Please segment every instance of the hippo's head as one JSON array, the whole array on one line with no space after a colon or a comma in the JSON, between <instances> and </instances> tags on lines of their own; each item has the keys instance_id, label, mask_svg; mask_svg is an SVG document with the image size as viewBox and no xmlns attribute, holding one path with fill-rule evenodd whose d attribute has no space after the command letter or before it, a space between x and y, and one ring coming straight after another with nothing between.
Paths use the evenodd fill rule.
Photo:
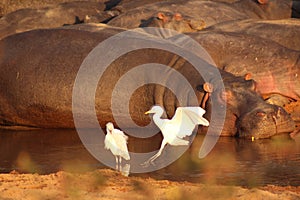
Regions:
<instances>
[{"instance_id":1,"label":"hippo's head","mask_svg":"<svg viewBox=\"0 0 300 200\"><path fill-rule=\"evenodd\" d=\"M232 136L261 138L267 138L277 134L289 132L293 131L295 128L294 122L288 113L282 108L278 106L266 103L256 90L256 85L255 81L246 77L234 77L227 75L222 75L225 88L221 89L216 82L214 83L205 83L203 89L210 94L210 103L206 104L208 110L211 110L211 105L216 106L226 106L226 114L225 123L221 134L224 136Z\"/></svg>"},{"instance_id":2,"label":"hippo's head","mask_svg":"<svg viewBox=\"0 0 300 200\"><path fill-rule=\"evenodd\" d=\"M144 27L157 27L169 29L173 29L174 30L182 33L187 32L195 32L201 30L207 26L203 20L199 20L189 19L187 17L183 17L180 13L175 13L175 14L168 12L160 12L155 15L157 16L152 17L144 22L141 26Z\"/></svg>"},{"instance_id":3,"label":"hippo's head","mask_svg":"<svg viewBox=\"0 0 300 200\"><path fill-rule=\"evenodd\" d=\"M261 104L255 109L254 109L240 117L238 121L238 135L241 137L254 137L255 139L264 138L268 138L273 135L287 132L291 132L295 129L295 125L294 121L292 121L290 116L286 112L283 108L275 105L267 104Z\"/></svg>"}]
</instances>

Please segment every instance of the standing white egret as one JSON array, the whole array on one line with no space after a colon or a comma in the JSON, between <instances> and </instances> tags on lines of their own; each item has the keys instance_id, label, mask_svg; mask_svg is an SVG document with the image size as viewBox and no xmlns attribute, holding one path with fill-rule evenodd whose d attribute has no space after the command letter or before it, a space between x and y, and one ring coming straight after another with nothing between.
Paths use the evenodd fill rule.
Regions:
<instances>
[{"instance_id":1,"label":"standing white egret","mask_svg":"<svg viewBox=\"0 0 300 200\"><path fill-rule=\"evenodd\" d=\"M106 129L107 133L104 140L105 148L106 149L110 150L115 157L116 161L116 169L119 170L117 169L121 170L121 163L123 157L126 160L130 160L129 152L128 151L127 144L128 136L125 135L123 131L119 130L114 128L113 124L110 122L106 124ZM119 165L119 169L118 167Z\"/></svg>"},{"instance_id":2,"label":"standing white egret","mask_svg":"<svg viewBox=\"0 0 300 200\"><path fill-rule=\"evenodd\" d=\"M144 113L147 114L154 113L153 118L154 122L162 132L163 138L161 146L158 152L144 163L146 166L153 162L156 158L160 156L165 145L168 144L176 146L179 145L188 145L189 141L182 139L186 136L190 136L192 133L196 125L200 124L206 126L210 125L206 119L202 117L206 111L199 107L178 107L172 119L162 119L161 117L164 111L162 107L158 106L154 106L148 111Z\"/></svg>"}]
</instances>

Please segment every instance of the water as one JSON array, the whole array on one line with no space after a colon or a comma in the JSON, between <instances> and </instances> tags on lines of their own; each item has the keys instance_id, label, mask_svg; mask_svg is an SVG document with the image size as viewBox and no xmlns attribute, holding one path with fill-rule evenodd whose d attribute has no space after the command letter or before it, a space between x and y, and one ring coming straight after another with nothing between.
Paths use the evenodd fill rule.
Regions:
<instances>
[{"instance_id":1,"label":"water","mask_svg":"<svg viewBox=\"0 0 300 200\"><path fill-rule=\"evenodd\" d=\"M278 136L271 139L258 140L254 141L234 138L220 138L217 144L209 155L201 160L197 156L204 137L200 135L195 138L191 148L186 151L180 159L168 166L160 170L154 172L141 174L132 174L129 176L150 176L157 179L165 179L179 181L185 181L205 183L214 183L230 185L253 186L259 186L271 184L283 186L289 185L300 186L300 135L293 140L287 135ZM24 131L12 131L0 130L0 173L7 173L13 170L28 172L36 172L42 174L47 174L61 170L74 171L85 171L107 167L91 156L82 144L75 130L46 130ZM159 134L154 140L144 139L145 140L129 138L129 151L142 152L159 148L161 137ZM169 156L164 152L159 159L164 159L164 156Z\"/></svg>"}]
</instances>

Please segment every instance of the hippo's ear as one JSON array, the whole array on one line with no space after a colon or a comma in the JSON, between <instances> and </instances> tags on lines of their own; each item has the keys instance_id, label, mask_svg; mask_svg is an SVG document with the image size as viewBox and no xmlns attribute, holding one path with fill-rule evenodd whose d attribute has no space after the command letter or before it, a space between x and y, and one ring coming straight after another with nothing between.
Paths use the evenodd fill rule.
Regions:
<instances>
[{"instance_id":1,"label":"hippo's ear","mask_svg":"<svg viewBox=\"0 0 300 200\"><path fill-rule=\"evenodd\" d=\"M252 78L252 74L251 73L247 73L244 75L244 79L247 80L251 80Z\"/></svg>"},{"instance_id":2,"label":"hippo's ear","mask_svg":"<svg viewBox=\"0 0 300 200\"><path fill-rule=\"evenodd\" d=\"M204 110L206 106L206 104L210 95L213 91L213 85L207 82L205 83L204 83L202 88L201 89L202 89L206 92L202 100L201 105L201 106ZM201 91L199 88L200 86L197 88L200 92Z\"/></svg>"},{"instance_id":3,"label":"hippo's ear","mask_svg":"<svg viewBox=\"0 0 300 200\"><path fill-rule=\"evenodd\" d=\"M192 19L189 21L189 26L190 24L191 28L198 31L203 29L207 26L206 25L205 21L201 20L196 20Z\"/></svg>"},{"instance_id":4,"label":"hippo's ear","mask_svg":"<svg viewBox=\"0 0 300 200\"><path fill-rule=\"evenodd\" d=\"M157 15L157 18L162 20L166 18L165 14L161 12L160 11Z\"/></svg>"},{"instance_id":5,"label":"hippo's ear","mask_svg":"<svg viewBox=\"0 0 300 200\"><path fill-rule=\"evenodd\" d=\"M213 85L207 82L203 84L203 88L205 92L210 93L214 92L213 91Z\"/></svg>"},{"instance_id":6,"label":"hippo's ear","mask_svg":"<svg viewBox=\"0 0 300 200\"><path fill-rule=\"evenodd\" d=\"M179 13L175 13L173 17L176 21L181 21L183 19L181 14Z\"/></svg>"},{"instance_id":7,"label":"hippo's ear","mask_svg":"<svg viewBox=\"0 0 300 200\"><path fill-rule=\"evenodd\" d=\"M169 21L169 20L168 16L161 12L160 11L157 15L157 18L161 20L165 23Z\"/></svg>"},{"instance_id":8,"label":"hippo's ear","mask_svg":"<svg viewBox=\"0 0 300 200\"><path fill-rule=\"evenodd\" d=\"M268 4L268 0L257 0L259 4L265 5L263 4Z\"/></svg>"},{"instance_id":9,"label":"hippo's ear","mask_svg":"<svg viewBox=\"0 0 300 200\"><path fill-rule=\"evenodd\" d=\"M247 82L249 90L250 89L254 91L256 91L256 83L252 78L252 74L250 73L248 73L244 75L244 78Z\"/></svg>"}]
</instances>

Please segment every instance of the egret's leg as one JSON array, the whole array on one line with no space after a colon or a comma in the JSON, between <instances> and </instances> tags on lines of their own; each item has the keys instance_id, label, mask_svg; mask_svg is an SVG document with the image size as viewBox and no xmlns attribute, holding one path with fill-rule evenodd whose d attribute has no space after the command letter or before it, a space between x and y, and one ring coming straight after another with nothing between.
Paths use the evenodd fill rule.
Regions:
<instances>
[{"instance_id":1,"label":"egret's leg","mask_svg":"<svg viewBox=\"0 0 300 200\"><path fill-rule=\"evenodd\" d=\"M122 157L120 155L119 158L119 171L123 170L122 169L122 164L121 166L122 161Z\"/></svg>"},{"instance_id":2,"label":"egret's leg","mask_svg":"<svg viewBox=\"0 0 300 200\"><path fill-rule=\"evenodd\" d=\"M163 140L160 148L158 152L156 153L158 154L156 154L149 159L151 163L152 162L156 159L156 158L160 156L164 148L167 143L165 140Z\"/></svg>"},{"instance_id":3,"label":"egret's leg","mask_svg":"<svg viewBox=\"0 0 300 200\"><path fill-rule=\"evenodd\" d=\"M116 170L118 170L118 156L115 156L116 164Z\"/></svg>"},{"instance_id":4,"label":"egret's leg","mask_svg":"<svg viewBox=\"0 0 300 200\"><path fill-rule=\"evenodd\" d=\"M158 152L153 156L147 160L144 164L146 166L148 166L150 162L152 163L156 158L160 156L164 147L167 143L165 140L163 140L160 148Z\"/></svg>"}]
</instances>

